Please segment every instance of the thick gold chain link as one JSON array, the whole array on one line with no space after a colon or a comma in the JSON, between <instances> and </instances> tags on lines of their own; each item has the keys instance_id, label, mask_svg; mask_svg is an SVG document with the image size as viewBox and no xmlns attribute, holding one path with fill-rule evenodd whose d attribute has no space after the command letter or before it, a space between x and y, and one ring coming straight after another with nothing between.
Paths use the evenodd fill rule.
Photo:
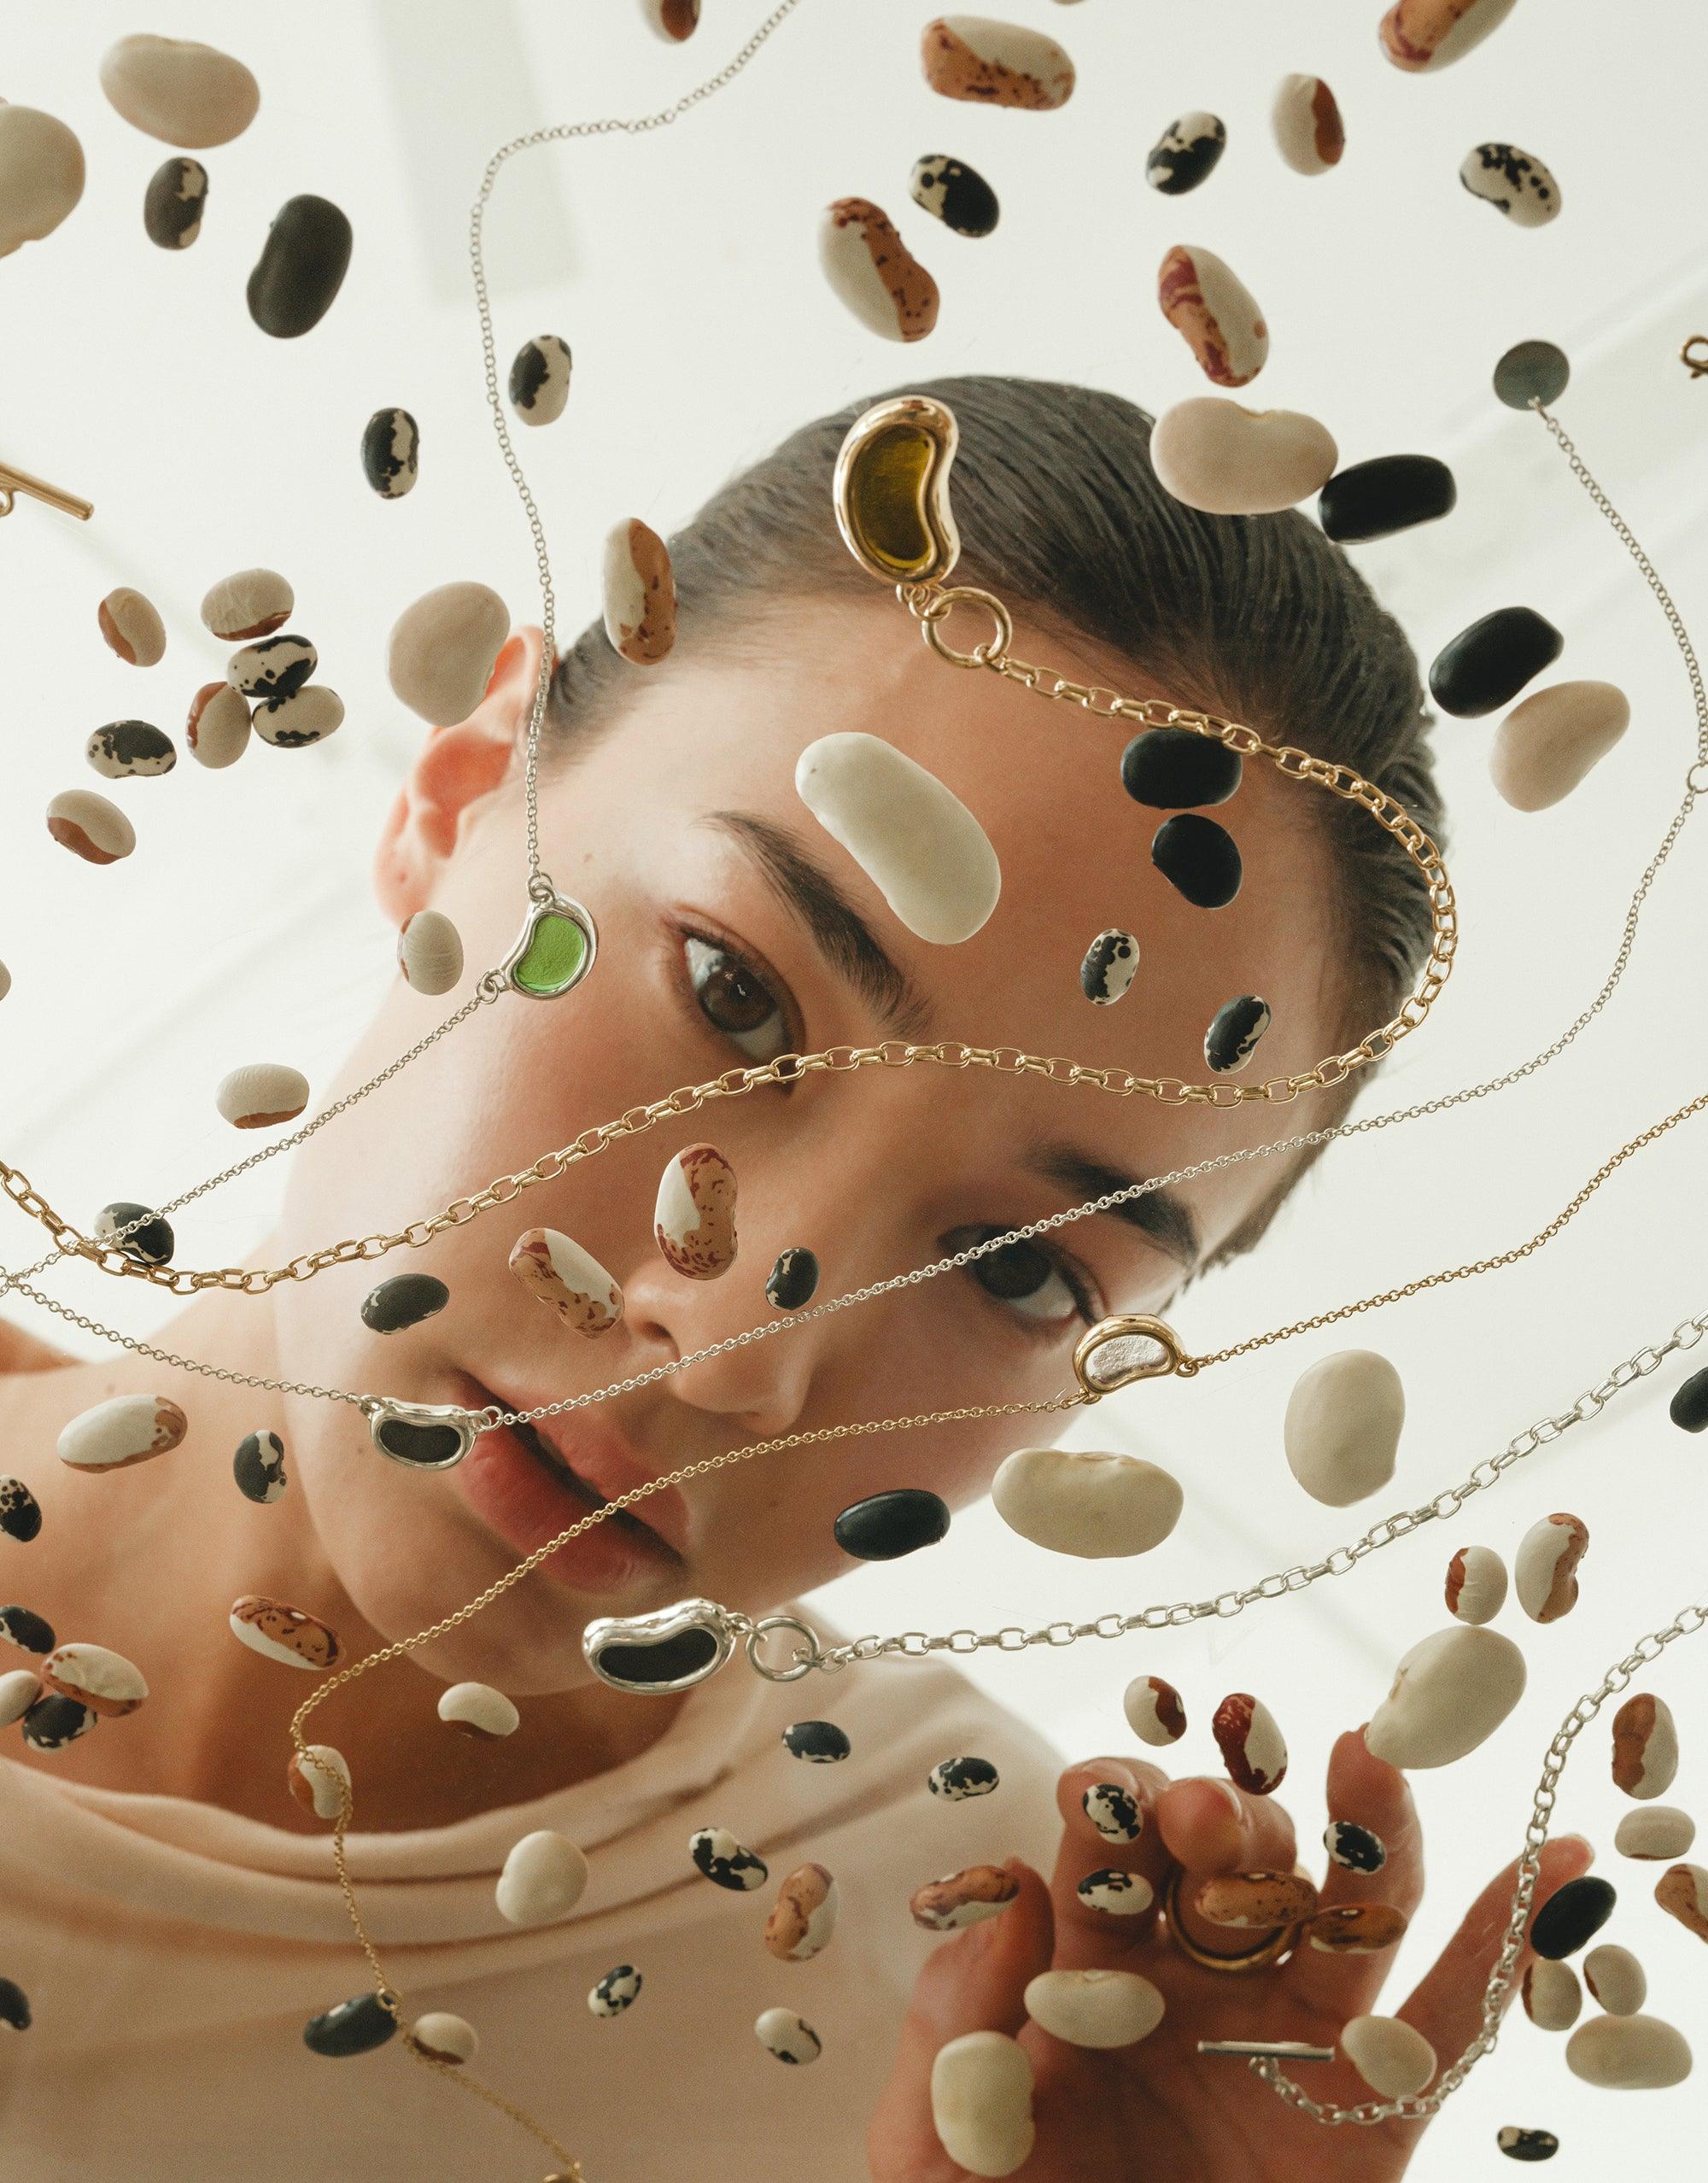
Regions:
<instances>
[{"instance_id":1,"label":"thick gold chain link","mask_svg":"<svg viewBox=\"0 0 1708 2183\"><path fill-rule=\"evenodd\" d=\"M1361 807L1399 843L1424 879L1431 907L1432 946L1416 986L1396 1014L1346 1051L1328 1056L1307 1070L1244 1086L1148 1076L1008 1046L979 1046L961 1041L834 1047L804 1056L786 1056L673 1092L587 1131L518 1173L503 1177L395 1232L380 1231L301 1253L280 1267L196 1268L140 1263L119 1246L88 1236L56 1211L21 1171L0 1160L0 1187L50 1232L58 1249L116 1278L140 1279L182 1296L214 1287L261 1295L285 1279L302 1281L332 1266L377 1259L401 1246L419 1247L604 1150L611 1144L698 1110L706 1103L822 1072L843 1073L873 1064L898 1069L922 1062L954 1068L984 1067L1178 1106L1288 1103L1303 1092L1331 1088L1383 1056L1424 1021L1450 974L1459 934L1454 892L1436 844L1396 801L1353 770L1290 746L1271 744L1246 725L1159 700L1131 699L982 647L963 655L946 647L939 627L955 604L974 600L997 613L999 634L1010 625L1000 601L964 586L953 593L904 586L902 594L940 655L956 664L984 666L1045 696L1076 704L1096 715L1149 726L1184 728Z\"/></svg>"}]
</instances>

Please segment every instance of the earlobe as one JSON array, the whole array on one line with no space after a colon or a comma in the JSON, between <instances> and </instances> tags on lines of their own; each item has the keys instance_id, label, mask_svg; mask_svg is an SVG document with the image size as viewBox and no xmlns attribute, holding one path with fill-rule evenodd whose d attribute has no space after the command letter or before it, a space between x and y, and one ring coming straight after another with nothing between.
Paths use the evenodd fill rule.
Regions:
<instances>
[{"instance_id":1,"label":"earlobe","mask_svg":"<svg viewBox=\"0 0 1708 2183\"><path fill-rule=\"evenodd\" d=\"M499 788L519 758L522 728L531 705L539 672L542 638L538 628L525 627L513 632L500 650L482 703L465 722L430 731L387 818L377 850L374 878L377 898L389 921L400 925L430 900L440 875L454 855L465 821L476 805Z\"/></svg>"}]
</instances>

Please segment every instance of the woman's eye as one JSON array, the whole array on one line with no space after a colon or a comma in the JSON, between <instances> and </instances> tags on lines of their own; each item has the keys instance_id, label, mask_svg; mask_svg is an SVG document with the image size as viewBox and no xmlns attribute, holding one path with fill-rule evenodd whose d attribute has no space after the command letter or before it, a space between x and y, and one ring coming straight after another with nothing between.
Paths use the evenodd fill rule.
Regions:
<instances>
[{"instance_id":1,"label":"woman's eye","mask_svg":"<svg viewBox=\"0 0 1708 2183\"><path fill-rule=\"evenodd\" d=\"M964 1269L970 1279L1020 1316L1035 1323L1040 1330L1058 1329L1078 1317L1091 1325L1101 1314L1086 1284L1064 1261L1031 1241L1021 1240L984 1253ZM1004 1232L989 1226L956 1230L941 1239L951 1253L970 1249Z\"/></svg>"},{"instance_id":2,"label":"woman's eye","mask_svg":"<svg viewBox=\"0 0 1708 2183\"><path fill-rule=\"evenodd\" d=\"M752 1060L767 1062L791 1050L791 1034L781 1008L774 994L740 957L714 943L690 934L683 937L684 957L697 1003L707 1021Z\"/></svg>"}]
</instances>

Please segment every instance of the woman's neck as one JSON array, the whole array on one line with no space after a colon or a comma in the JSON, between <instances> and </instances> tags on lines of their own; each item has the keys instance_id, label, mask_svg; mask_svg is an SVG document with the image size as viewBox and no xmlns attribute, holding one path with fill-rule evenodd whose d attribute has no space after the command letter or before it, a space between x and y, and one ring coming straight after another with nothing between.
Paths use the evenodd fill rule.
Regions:
<instances>
[{"instance_id":1,"label":"woman's neck","mask_svg":"<svg viewBox=\"0 0 1708 2183\"><path fill-rule=\"evenodd\" d=\"M243 1498L231 1478L231 1454L247 1432L282 1429L278 1396L209 1378L116 1349L91 1361L69 1358L16 1327L0 1327L0 1416L14 1470L32 1487L44 1512L41 1535L25 1548L3 1540L6 1594L47 1618L61 1642L96 1642L120 1652L142 1669L152 1694L137 1717L110 1722L56 1753L22 1749L22 1761L91 1785L208 1801L294 1831L326 1831L286 1794L290 1718L313 1687L307 1677L255 1654L231 1635L227 1617L234 1598L256 1593L302 1606L332 1624L351 1662L409 1632L377 1632L364 1622L321 1547L301 1491L260 1507ZM353 1770L358 1829L383 1832L443 1824L476 1811L524 1801L608 1770L646 1750L670 1726L681 1700L637 1702L600 1685L525 1700L518 1733L475 1751L436 1717L436 1686L407 1659L375 1671L318 1711L308 1735L341 1749ZM156 1459L103 1475L76 1472L57 1460L56 1437L71 1418L113 1396L144 1392L170 1396L191 1419L185 1443ZM151 1337L157 1347L260 1378L278 1378L271 1300L208 1290Z\"/></svg>"}]
</instances>

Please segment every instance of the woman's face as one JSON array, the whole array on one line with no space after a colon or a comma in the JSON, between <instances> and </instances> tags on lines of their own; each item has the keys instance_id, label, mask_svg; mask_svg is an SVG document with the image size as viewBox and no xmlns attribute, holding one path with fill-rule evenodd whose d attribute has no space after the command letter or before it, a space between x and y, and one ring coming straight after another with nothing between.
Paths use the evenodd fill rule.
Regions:
<instances>
[{"instance_id":1,"label":"woman's face","mask_svg":"<svg viewBox=\"0 0 1708 2183\"><path fill-rule=\"evenodd\" d=\"M1238 840L1246 876L1237 899L1216 912L1190 907L1149 863L1154 813L1121 790L1122 727L937 659L889 598L804 605L730 659L678 655L633 677L622 716L583 757L541 781L540 837L547 869L597 920L599 957L582 984L553 1002L506 994L298 1152L285 1217L287 1249L406 1225L646 1101L773 1055L897 1039L962 1040L1202 1080L1205 1027L1222 1002L1256 993L1273 1012L1255 1069L1297 1071L1340 1044L1315 792L1255 765L1219 817ZM815 1252L822 1302L1121 1185L1321 1121L1307 1106L1182 1109L980 1069L924 1065L815 1074L664 1122L389 1261L335 1269L279 1291L280 1375L418 1401L529 1408L642 1373L775 1316L763 1285L781 1250ZM772 1437L851 1420L1047 1396L1071 1385L1073 1343L1107 1313L1164 1310L1185 1277L1276 1185L1276 1163L1257 1160L1085 1220L905 1290L812 1320L529 1431L487 1433L459 1469L423 1476L381 1459L348 1408L297 1401L287 1430L320 1541L360 1613L389 1639L448 1613L594 1506L644 1480ZM489 1678L518 1694L564 1689L588 1677L577 1642L585 1620L701 1594L757 1615L853 1566L832 1538L837 1513L879 1490L917 1484L965 1505L1012 1449L1054 1438L1056 1419L984 1421L776 1452L711 1472L607 1519L424 1658L437 1674ZM430 734L379 847L378 892L394 922L430 904L455 921L472 974L508 951L524 907L524 813L513 750L537 676L537 631L509 641L484 704L468 723ZM880 735L937 775L979 817L1001 858L1002 898L984 928L957 946L921 942L798 800L793 779L803 748L838 730ZM693 1142L714 1143L736 1173L739 1255L721 1279L694 1281L671 1271L653 1240L653 1205L665 1163ZM621 1283L623 1321L596 1338L570 1330L506 1270L517 1235L540 1225L572 1236ZM418 1039L468 988L436 1003L397 982L332 1097ZM448 1307L407 1331L373 1335L357 1307L377 1278L430 1271L449 1285ZM1119 1004L1088 1004L1078 974L1088 942L1108 926L1138 935L1142 962ZM1131 667L1020 625L1018 654L1144 694Z\"/></svg>"}]
</instances>

